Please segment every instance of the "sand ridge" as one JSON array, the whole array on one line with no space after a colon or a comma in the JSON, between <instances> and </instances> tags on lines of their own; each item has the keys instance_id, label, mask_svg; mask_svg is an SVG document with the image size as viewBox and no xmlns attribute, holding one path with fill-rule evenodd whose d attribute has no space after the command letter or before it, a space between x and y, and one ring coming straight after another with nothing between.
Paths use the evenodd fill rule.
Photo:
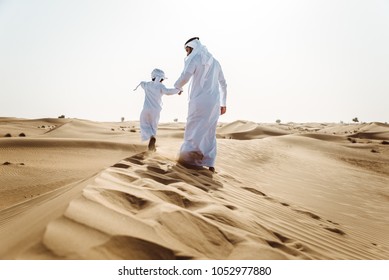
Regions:
<instances>
[{"instance_id":1,"label":"sand ridge","mask_svg":"<svg viewBox=\"0 0 389 280\"><path fill-rule=\"evenodd\" d=\"M389 259L388 233L389 161L388 146L382 143L386 128L385 124L349 125L315 124L259 124L243 121L219 125L217 171L215 175L207 170L191 170L177 164L176 160L183 133L183 124L161 124L155 153L144 152L145 144L140 143L137 124L99 123L75 120L56 129L58 134L30 139L0 139L0 146L13 164L1 167L0 172L10 168L23 168L34 164L38 169L49 170L47 165L26 160L29 154L22 149L49 150L58 140L57 155L69 162L78 157L70 152L81 153L92 146L89 156L99 151L104 151L78 167L81 177L67 184L53 184L51 190L24 200L0 211L0 238L3 244L0 254L1 259ZM28 164L24 166L17 166L16 154ZM356 133L370 133L371 138L357 138ZM65 145L68 149L68 159L59 152ZM98 163L101 156L106 157L111 154L110 160ZM9 235L19 228L28 233ZM98 161L89 170L85 172L85 165ZM75 139L74 126L78 127L80 137ZM71 127L70 137L66 138L66 130ZM36 177L44 181L49 179L41 175ZM357 139L353 144L348 138ZM36 187L25 185L29 190ZM69 174L76 173L74 168ZM29 141L22 145L20 141Z\"/></svg>"}]
</instances>

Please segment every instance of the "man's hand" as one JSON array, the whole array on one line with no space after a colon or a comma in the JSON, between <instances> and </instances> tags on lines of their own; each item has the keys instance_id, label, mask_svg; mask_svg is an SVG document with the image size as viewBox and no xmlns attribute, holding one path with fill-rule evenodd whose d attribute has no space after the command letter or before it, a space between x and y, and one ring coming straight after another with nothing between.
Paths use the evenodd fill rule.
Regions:
<instances>
[{"instance_id":1,"label":"man's hand","mask_svg":"<svg viewBox=\"0 0 389 280\"><path fill-rule=\"evenodd\" d=\"M221 115L225 114L227 109L226 106L222 106L220 107L221 109Z\"/></svg>"}]
</instances>

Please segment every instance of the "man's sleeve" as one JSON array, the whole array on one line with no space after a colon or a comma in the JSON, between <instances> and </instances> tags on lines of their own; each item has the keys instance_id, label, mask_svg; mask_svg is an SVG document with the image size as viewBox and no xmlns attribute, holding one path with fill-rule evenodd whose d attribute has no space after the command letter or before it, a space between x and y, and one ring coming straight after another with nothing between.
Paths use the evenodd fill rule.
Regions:
<instances>
[{"instance_id":1,"label":"man's sleeve","mask_svg":"<svg viewBox=\"0 0 389 280\"><path fill-rule=\"evenodd\" d=\"M196 66L195 61L195 59L193 59L188 63L190 64L186 67L186 71L185 72L183 71L180 76L178 80L175 82L174 87L180 89L182 89L185 84L187 84L195 71Z\"/></svg>"},{"instance_id":2,"label":"man's sleeve","mask_svg":"<svg viewBox=\"0 0 389 280\"><path fill-rule=\"evenodd\" d=\"M222 69L220 68L219 76L218 78L220 86L220 106L225 107L226 107L227 91L227 85Z\"/></svg>"}]
</instances>

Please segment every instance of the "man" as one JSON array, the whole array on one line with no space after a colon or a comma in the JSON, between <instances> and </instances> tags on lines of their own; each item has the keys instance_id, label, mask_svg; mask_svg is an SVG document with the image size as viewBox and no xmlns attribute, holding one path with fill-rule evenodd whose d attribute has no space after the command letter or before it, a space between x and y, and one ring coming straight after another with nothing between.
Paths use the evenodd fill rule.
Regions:
<instances>
[{"instance_id":1,"label":"man","mask_svg":"<svg viewBox=\"0 0 389 280\"><path fill-rule=\"evenodd\" d=\"M185 49L187 53L184 69L181 75L174 85L174 87L180 89L192 79L189 89L189 97L188 114L184 137L184 142L181 147L179 161L182 165L193 167L208 167L210 171L215 172L214 165L217 151L216 142L216 129L219 116L226 112L226 106L227 86L220 64L208 51L206 47L201 44L197 36L188 40L185 44Z\"/></svg>"}]
</instances>

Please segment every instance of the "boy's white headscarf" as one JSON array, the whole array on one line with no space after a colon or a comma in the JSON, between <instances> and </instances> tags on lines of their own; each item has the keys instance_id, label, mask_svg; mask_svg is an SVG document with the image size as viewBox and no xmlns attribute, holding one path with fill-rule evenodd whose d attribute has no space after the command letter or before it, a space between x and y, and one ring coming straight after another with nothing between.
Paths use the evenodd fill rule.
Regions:
<instances>
[{"instance_id":1,"label":"boy's white headscarf","mask_svg":"<svg viewBox=\"0 0 389 280\"><path fill-rule=\"evenodd\" d=\"M154 78L154 82L157 83L161 82L163 80L168 78L166 77L165 76L164 70L163 72L162 70L155 68L157 69L154 69L151 73L151 77L152 81ZM142 82L137 85L137 87L133 90L135 91L140 86Z\"/></svg>"},{"instance_id":2,"label":"boy's white headscarf","mask_svg":"<svg viewBox=\"0 0 389 280\"><path fill-rule=\"evenodd\" d=\"M155 82L161 82L161 80L166 79L165 74L162 70L158 69L154 69L151 74L151 79L155 79Z\"/></svg>"},{"instance_id":3,"label":"boy's white headscarf","mask_svg":"<svg viewBox=\"0 0 389 280\"><path fill-rule=\"evenodd\" d=\"M185 47L190 47L193 49L191 53L185 58L185 65L184 72L186 72L188 66L193 58L194 57L198 54L201 56L201 62L203 66L204 64L205 69L201 78L200 83L201 87L203 87L205 82L205 77L209 70L209 69L213 63L213 58L212 54L208 51L206 47L200 43L199 39L194 39L186 44Z\"/></svg>"}]
</instances>

